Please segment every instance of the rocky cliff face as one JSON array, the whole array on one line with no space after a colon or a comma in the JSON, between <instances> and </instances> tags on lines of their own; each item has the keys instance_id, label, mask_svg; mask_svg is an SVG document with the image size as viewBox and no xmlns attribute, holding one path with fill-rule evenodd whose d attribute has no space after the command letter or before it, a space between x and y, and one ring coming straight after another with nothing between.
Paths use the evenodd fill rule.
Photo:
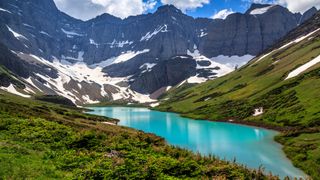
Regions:
<instances>
[{"instance_id":1,"label":"rocky cliff face","mask_svg":"<svg viewBox=\"0 0 320 180\"><path fill-rule=\"evenodd\" d=\"M184 14L173 6L169 5L160 7L155 13L130 17L123 20L107 14L102 15L85 22L71 17L59 11L52 0L26 0L22 1L0 0L0 42L19 55L19 57L30 63L30 58L25 58L28 54L53 62L58 60L65 65L69 63L84 63L92 68L101 68L106 78L121 78L126 80L111 88L108 84L107 92L100 94L97 89L93 99L100 100L105 98L109 94L108 100L116 99L110 93L124 87L145 94L150 94L164 87L176 85L182 81L193 77L193 82L203 82L203 78L214 78L232 70L224 66L227 62L217 64L211 59L221 56L233 57L248 55L254 56L270 46L294 28L310 17L317 11L313 7L303 15L292 13L285 8L280 6L255 4L244 14L236 13L229 16L224 20L220 19L215 20L202 18L195 19ZM54 79L58 77L59 73L39 73L37 69L33 69L29 74L40 81L45 81L44 77L40 77L34 74L40 74ZM68 81L71 91L78 82Z\"/></svg>"}]
</instances>

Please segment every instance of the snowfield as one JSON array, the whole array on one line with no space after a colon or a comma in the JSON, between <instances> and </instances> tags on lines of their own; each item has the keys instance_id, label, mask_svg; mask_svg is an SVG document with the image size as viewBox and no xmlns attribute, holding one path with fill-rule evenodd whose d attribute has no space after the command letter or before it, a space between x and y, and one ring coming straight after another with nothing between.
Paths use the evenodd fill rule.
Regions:
<instances>
[{"instance_id":1,"label":"snowfield","mask_svg":"<svg viewBox=\"0 0 320 180\"><path fill-rule=\"evenodd\" d=\"M11 84L7 87L0 87L0 89L4 90L8 92L22 97L29 98L32 96L21 93L15 89L17 88L13 87L15 86Z\"/></svg>"},{"instance_id":2,"label":"snowfield","mask_svg":"<svg viewBox=\"0 0 320 180\"><path fill-rule=\"evenodd\" d=\"M97 64L87 65L84 61L84 51L78 51L77 57L67 57L63 55L60 59L56 58L51 62L41 57L31 54L26 54L19 52L14 52L21 57L30 58L39 64L47 66L47 69L56 70L57 74L57 77L38 73L24 80L27 87L24 91L29 95L19 93L13 86L3 89L24 97L30 97L30 94L34 94L37 92L47 93L51 94L54 93L69 99L76 105L100 103L103 100L111 100L115 101L120 100L124 100L130 103L135 102L149 104L153 106L157 106L157 100L150 98L150 94L141 94L130 89L129 81L132 76L124 77L110 77L107 73L103 72L104 68L111 65L126 62L139 55L150 52L149 48L138 51L131 51L123 52L118 56L110 58ZM226 57L228 56L219 56L210 59L200 53L195 45L193 52L187 51L188 56L184 55L177 56L183 59L190 58L191 55L197 63L197 69L205 71L212 74L208 77L201 77L200 74L190 77L180 83L178 86L180 86L184 83L203 83L210 79L213 79L227 74L235 70L235 66L242 65L252 58L252 56L248 55L242 57L236 56ZM145 63L140 66L141 73L150 72L158 63ZM166 32L168 27L162 26L155 31L158 32ZM89 43L93 45L98 45L93 39L89 39ZM73 32L64 32L69 35L79 35ZM78 48L74 45L73 51ZM19 33L13 35L20 37ZM167 91L172 87L167 87L166 90ZM154 35L157 33L152 33L148 35ZM226 61L231 62L226 65ZM124 40L124 44L128 43ZM221 62L222 63L216 62L216 60Z\"/></svg>"},{"instance_id":3,"label":"snowfield","mask_svg":"<svg viewBox=\"0 0 320 180\"><path fill-rule=\"evenodd\" d=\"M320 54L319 56L305 64L301 66L289 73L285 80L295 77L299 75L303 72L315 65L319 63L320 63Z\"/></svg>"},{"instance_id":4,"label":"snowfield","mask_svg":"<svg viewBox=\"0 0 320 180\"><path fill-rule=\"evenodd\" d=\"M256 57L249 54L241 56L233 55L235 56L230 56L218 55L220 56L209 58L212 60L221 64L224 64L229 67L235 69L237 67L241 67L246 64L252 59Z\"/></svg>"},{"instance_id":5,"label":"snowfield","mask_svg":"<svg viewBox=\"0 0 320 180\"><path fill-rule=\"evenodd\" d=\"M87 94L81 94L75 89L69 86L70 81L76 81L79 89L81 90L83 88L81 83L85 83L93 85L95 84L100 86L99 95L103 98L110 98L104 87L107 85L112 86L116 91L111 91L112 100L127 100L142 103L152 103L157 101L150 98L148 94L141 94L136 92L132 90L128 87L119 86L118 83L123 82L127 82L130 77L108 77L106 73L102 72L103 67L90 67L86 64L82 62L78 62L74 64L72 64L66 61L60 61L56 58L52 63L42 58L35 55L27 55L33 58L40 63L48 66L53 69L57 70L58 74L58 78L55 79L38 73L34 77L40 78L46 82L41 84L55 91L57 94L69 99L77 105L82 104L86 104L99 103L100 99L93 98L89 91ZM27 82L33 87L37 90L42 91L41 87L38 87L36 78L30 78L24 80ZM28 96L17 92L14 88L10 87L10 89L5 89L15 94L25 97ZM33 95L34 91L30 91L30 87L29 90Z\"/></svg>"},{"instance_id":6,"label":"snowfield","mask_svg":"<svg viewBox=\"0 0 320 180\"><path fill-rule=\"evenodd\" d=\"M109 66L113 64L115 64L127 61L137 56L138 55L146 53L150 51L150 49L143 49L145 50L134 52L135 51L130 51L124 52L120 55L116 57L113 57L99 63L91 65L91 67L101 67L103 68Z\"/></svg>"}]
</instances>

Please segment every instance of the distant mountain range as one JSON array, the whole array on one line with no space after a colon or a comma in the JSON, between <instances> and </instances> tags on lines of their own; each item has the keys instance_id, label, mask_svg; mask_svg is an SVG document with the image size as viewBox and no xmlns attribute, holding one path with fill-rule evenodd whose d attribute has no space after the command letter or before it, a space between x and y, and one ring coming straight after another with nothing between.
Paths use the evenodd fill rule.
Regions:
<instances>
[{"instance_id":1,"label":"distant mountain range","mask_svg":"<svg viewBox=\"0 0 320 180\"><path fill-rule=\"evenodd\" d=\"M26 0L22 1L0 0L0 62L4 68L1 77L4 81L0 82L2 89L28 97L37 94L59 95L68 98L78 105L106 101L118 101L146 103L152 103L159 96L174 86L184 83L198 83L224 75L243 65L282 38L289 32L311 17L317 12L317 8L312 8L303 14L290 12L287 8L277 5L271 5L253 4L245 14L237 13L231 14L225 19L193 18L184 14L178 9L171 5L159 7L155 13L129 17L123 20L108 14L104 14L88 21L83 21L73 18L58 10L52 0Z\"/></svg>"}]
</instances>

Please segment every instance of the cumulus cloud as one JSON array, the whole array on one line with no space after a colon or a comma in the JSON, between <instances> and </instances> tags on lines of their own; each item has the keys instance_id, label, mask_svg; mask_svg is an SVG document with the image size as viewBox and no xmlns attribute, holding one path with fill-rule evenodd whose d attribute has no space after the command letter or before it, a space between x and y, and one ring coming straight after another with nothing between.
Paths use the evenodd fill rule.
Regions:
<instances>
[{"instance_id":1,"label":"cumulus cloud","mask_svg":"<svg viewBox=\"0 0 320 180\"><path fill-rule=\"evenodd\" d=\"M276 3L287 7L290 11L295 12L300 12L302 13L314 6L315 7L318 9L320 8L320 0L277 0Z\"/></svg>"},{"instance_id":2,"label":"cumulus cloud","mask_svg":"<svg viewBox=\"0 0 320 180\"><path fill-rule=\"evenodd\" d=\"M104 7L106 12L110 14L114 15L118 17L125 18L131 15L138 15L143 13L150 9L153 9L156 4L156 2L155 0L144 2L141 0L92 0L92 2L96 4L101 5Z\"/></svg>"},{"instance_id":3,"label":"cumulus cloud","mask_svg":"<svg viewBox=\"0 0 320 180\"><path fill-rule=\"evenodd\" d=\"M103 13L107 13L121 18L125 18L132 15L138 15L143 13L149 10L154 8L157 3L157 0L149 0L145 2L142 0L54 0L58 8L62 11L72 16L83 20L87 20Z\"/></svg>"},{"instance_id":4,"label":"cumulus cloud","mask_svg":"<svg viewBox=\"0 0 320 180\"><path fill-rule=\"evenodd\" d=\"M224 9L216 13L211 17L214 19L224 19L229 15L234 13L235 12L231 9Z\"/></svg>"},{"instance_id":5,"label":"cumulus cloud","mask_svg":"<svg viewBox=\"0 0 320 180\"><path fill-rule=\"evenodd\" d=\"M188 10L192 10L203 7L205 4L209 4L210 2L210 0L161 0L161 3L164 4L169 4L173 5L178 8L184 12Z\"/></svg>"},{"instance_id":6,"label":"cumulus cloud","mask_svg":"<svg viewBox=\"0 0 320 180\"><path fill-rule=\"evenodd\" d=\"M96 4L92 3L91 0L54 0L56 5L59 9L60 10L68 14L69 15L79 19L86 20L87 20L101 14L105 11L103 6Z\"/></svg>"},{"instance_id":7,"label":"cumulus cloud","mask_svg":"<svg viewBox=\"0 0 320 180\"><path fill-rule=\"evenodd\" d=\"M303 13L309 9L314 6L315 7L318 9L320 8L320 0L241 0L244 2L248 5L252 3L269 4L278 4L288 8L291 12L298 12Z\"/></svg>"}]
</instances>

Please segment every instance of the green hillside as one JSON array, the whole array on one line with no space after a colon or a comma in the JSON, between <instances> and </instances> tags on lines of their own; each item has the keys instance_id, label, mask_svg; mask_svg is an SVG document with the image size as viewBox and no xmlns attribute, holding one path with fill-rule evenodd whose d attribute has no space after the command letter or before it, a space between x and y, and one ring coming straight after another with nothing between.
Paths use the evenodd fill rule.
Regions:
<instances>
[{"instance_id":1,"label":"green hillside","mask_svg":"<svg viewBox=\"0 0 320 180\"><path fill-rule=\"evenodd\" d=\"M316 179L320 173L320 83L320 62L304 71L298 76L286 80L289 73L301 66L314 59L320 55L320 30L316 31L320 26L319 18L320 12L314 18L289 34L283 41L251 61L250 63L238 70L225 76L190 88L186 88L182 86L170 91L164 96L161 104L157 109L165 111L172 111L181 113L182 115L198 119L221 120L232 121L277 129L286 130L281 137L277 137L278 141L285 145L284 149L287 154L293 161L295 165L301 168ZM253 116L255 109L263 107L264 113L258 116ZM299 41L307 32L315 32L301 41ZM287 44L295 40L295 43Z\"/></svg>"},{"instance_id":2,"label":"green hillside","mask_svg":"<svg viewBox=\"0 0 320 180\"><path fill-rule=\"evenodd\" d=\"M258 171L251 171L242 166L230 162L222 161L214 157L203 157L197 154L167 145L164 139L151 134L146 134L140 131L118 126L104 124L100 122L116 122L116 120L82 113L83 109L68 107L15 96L0 90L0 179L124 179L192 179L209 178L250 179L254 178L261 179L268 179Z\"/></svg>"}]
</instances>

